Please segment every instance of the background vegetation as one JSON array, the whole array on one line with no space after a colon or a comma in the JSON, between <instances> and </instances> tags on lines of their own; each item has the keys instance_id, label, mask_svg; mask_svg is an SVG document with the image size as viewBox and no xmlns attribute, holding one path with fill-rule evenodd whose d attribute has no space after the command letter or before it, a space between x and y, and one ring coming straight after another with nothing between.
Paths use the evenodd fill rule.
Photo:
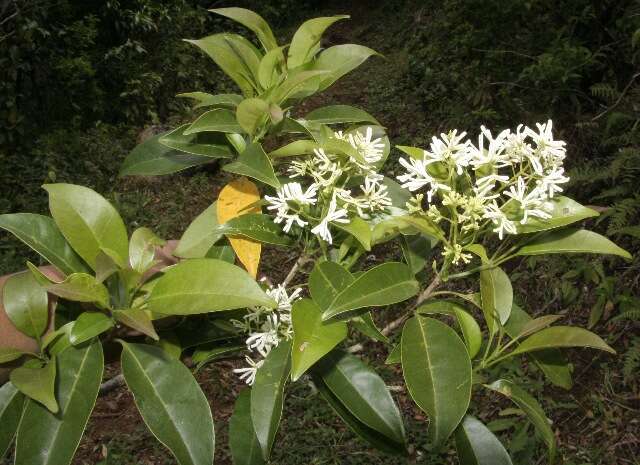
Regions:
<instances>
[{"instance_id":1,"label":"background vegetation","mask_svg":"<svg viewBox=\"0 0 640 465\"><path fill-rule=\"evenodd\" d=\"M634 0L410 0L327 2L317 0L243 1L180 0L11 0L0 3L0 212L46 211L46 196L40 185L51 180L84 184L112 198L130 225L147 224L166 237L178 237L190 220L210 203L227 179L214 168L196 169L168 177L149 179L117 179L119 164L138 139L190 116L188 107L174 94L196 90L222 92L233 87L197 49L181 41L236 26L205 11L212 6L245 6L261 13L284 39L302 18L341 13L351 14L351 21L336 24L327 35L329 41L363 43L385 54L385 59L372 60L325 95L307 104L316 107L329 102L361 105L387 126L393 143L427 146L432 134L455 127L475 134L481 123L500 128L552 118L556 129L568 143L572 198L603 209L597 227L637 257L631 264L609 258L524 260L515 270L517 294L528 296L525 304L535 313L560 313L574 323L593 326L622 354L615 358L584 352L574 353L576 388L570 393L547 387L543 401L550 409L567 464L636 464L640 441L640 391L638 381L640 362L640 257L640 5ZM447 454L431 457L422 447L424 432L417 412L409 429L416 448L409 459L391 459L370 451L353 437L325 406L316 411L302 410L303 398L313 394L304 387L287 399L295 414L287 417L281 432L283 443L274 464L446 463ZM172 463L163 450L150 449L126 397L119 392L99 403L77 463L95 463L110 450L113 463ZM491 427L510 431L510 450L521 464L533 463L532 429L492 397L486 401L501 417ZM220 415L220 441L224 441L224 423L233 406L224 391L238 384L223 365L201 375L210 381L208 391ZM20 270L28 257L16 240L0 235L0 272ZM534 367L516 375L530 383L542 383ZM371 345L372 358L381 365L387 350ZM409 411L406 393L399 392L400 403ZM276 275L285 270L263 269ZM397 376L390 367L388 377Z\"/></svg>"}]
</instances>

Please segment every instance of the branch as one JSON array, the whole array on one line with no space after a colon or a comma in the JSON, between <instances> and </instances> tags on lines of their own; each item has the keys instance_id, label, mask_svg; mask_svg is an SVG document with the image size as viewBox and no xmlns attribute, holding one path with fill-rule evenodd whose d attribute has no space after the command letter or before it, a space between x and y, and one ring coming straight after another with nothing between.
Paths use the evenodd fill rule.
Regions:
<instances>
[{"instance_id":1,"label":"branch","mask_svg":"<svg viewBox=\"0 0 640 465\"><path fill-rule=\"evenodd\" d=\"M286 277L282 284L285 288L289 285L297 273L301 266L302 266L311 260L307 255L301 255L296 261Z\"/></svg>"},{"instance_id":2,"label":"branch","mask_svg":"<svg viewBox=\"0 0 640 465\"><path fill-rule=\"evenodd\" d=\"M101 396L106 394L124 385L125 384L124 375L120 374L102 383L99 389L99 395Z\"/></svg>"},{"instance_id":3,"label":"branch","mask_svg":"<svg viewBox=\"0 0 640 465\"><path fill-rule=\"evenodd\" d=\"M631 87L635 80L640 77L640 73L636 73L625 87L619 97L614 104L609 107L599 114L592 118L591 122L596 121L617 107L622 101L625 95Z\"/></svg>"},{"instance_id":4,"label":"branch","mask_svg":"<svg viewBox=\"0 0 640 465\"><path fill-rule=\"evenodd\" d=\"M441 282L440 278L437 274L435 277L425 290L419 295L414 304L409 311L385 326L381 331L383 335L387 336L394 330L403 324L420 305L429 298ZM356 353L362 350L364 346L361 342L350 347L346 350L350 353Z\"/></svg>"}]
</instances>

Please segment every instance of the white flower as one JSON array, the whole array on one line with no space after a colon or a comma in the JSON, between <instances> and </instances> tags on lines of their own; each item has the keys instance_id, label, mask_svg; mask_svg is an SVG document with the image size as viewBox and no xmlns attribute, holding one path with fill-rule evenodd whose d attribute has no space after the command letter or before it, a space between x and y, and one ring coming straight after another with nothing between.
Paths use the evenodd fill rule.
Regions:
<instances>
[{"instance_id":1,"label":"white flower","mask_svg":"<svg viewBox=\"0 0 640 465\"><path fill-rule=\"evenodd\" d=\"M472 255L468 253L464 253L461 244L455 244L451 247L445 244L442 254L445 258L449 258L454 266L461 262L466 264L471 261Z\"/></svg>"},{"instance_id":2,"label":"white flower","mask_svg":"<svg viewBox=\"0 0 640 465\"><path fill-rule=\"evenodd\" d=\"M347 209L338 209L337 206L336 196L335 194L330 202L329 208L325 216L318 225L311 230L312 233L317 235L330 244L332 244L332 237L329 228L329 222L345 223L349 223L348 214Z\"/></svg>"},{"instance_id":3,"label":"white flower","mask_svg":"<svg viewBox=\"0 0 640 465\"><path fill-rule=\"evenodd\" d=\"M521 123L516 129L516 133L509 133L504 141L505 154L508 156L511 163L522 163L523 161L532 157L535 158L533 148L527 141L527 136L526 129Z\"/></svg>"},{"instance_id":4,"label":"white flower","mask_svg":"<svg viewBox=\"0 0 640 465\"><path fill-rule=\"evenodd\" d=\"M383 210L393 204L388 193L388 188L386 185L382 184L375 178L365 177L365 184L360 186L360 187L364 195L364 198L370 211Z\"/></svg>"},{"instance_id":5,"label":"white flower","mask_svg":"<svg viewBox=\"0 0 640 465\"><path fill-rule=\"evenodd\" d=\"M426 167L431 163L428 160L411 158L408 161L402 157L400 160L400 164L406 168L409 173L396 177L402 183L402 187L406 188L413 192L425 186L429 185L430 189L427 193L427 198L430 203L433 195L439 190L451 191L450 187L437 181L434 177L429 174Z\"/></svg>"},{"instance_id":6,"label":"white flower","mask_svg":"<svg viewBox=\"0 0 640 465\"><path fill-rule=\"evenodd\" d=\"M358 131L354 133L350 134L346 137L340 132L336 133L336 138L346 140L363 155L364 158L367 163L375 163L381 159L384 153L384 149L385 145L381 138L373 139L373 131L371 127L367 127L365 135Z\"/></svg>"},{"instance_id":7,"label":"white flower","mask_svg":"<svg viewBox=\"0 0 640 465\"><path fill-rule=\"evenodd\" d=\"M276 216L274 220L276 224L284 223L283 232L289 232L294 223L303 228L308 223L301 218L297 212L291 212L291 210L289 202L295 202L298 206L313 205L316 203L317 186L311 185L304 192L300 183L295 182L284 185L276 191L276 197L270 196L264 196L268 203L267 210L276 210Z\"/></svg>"},{"instance_id":8,"label":"white flower","mask_svg":"<svg viewBox=\"0 0 640 465\"><path fill-rule=\"evenodd\" d=\"M529 128L525 128L525 133L529 136L536 145L536 153L546 162L547 166L555 167L562 163L566 155L565 143L564 141L554 140L552 132L552 121L548 120L546 124L535 123L538 129L538 133Z\"/></svg>"},{"instance_id":9,"label":"white flower","mask_svg":"<svg viewBox=\"0 0 640 465\"><path fill-rule=\"evenodd\" d=\"M523 177L519 175L516 185L510 187L508 191L504 191L505 195L515 200L520 203L520 207L523 212L523 217L520 224L526 224L529 216L533 216L545 219L551 218L551 215L546 211L545 198L544 192L542 192L537 188L532 189L530 192L527 192L527 186Z\"/></svg>"},{"instance_id":10,"label":"white flower","mask_svg":"<svg viewBox=\"0 0 640 465\"><path fill-rule=\"evenodd\" d=\"M506 183L509 179L509 177L505 175L491 174L486 176L477 178L476 181L476 185L474 189L476 196L486 199L493 199L498 197L500 195L498 193L492 192L495 188L497 182Z\"/></svg>"},{"instance_id":11,"label":"white flower","mask_svg":"<svg viewBox=\"0 0 640 465\"><path fill-rule=\"evenodd\" d=\"M299 298L302 291L301 287L296 289L289 295L285 287L281 283L279 285L273 288L266 291L266 293L276 301L280 312L290 312L292 307L292 303Z\"/></svg>"},{"instance_id":12,"label":"white flower","mask_svg":"<svg viewBox=\"0 0 640 465\"><path fill-rule=\"evenodd\" d=\"M249 366L248 367L235 369L232 371L235 373L240 374L239 378L245 381L247 385L252 385L255 381L255 379L258 368L260 368L264 362L264 360L262 360L255 362L249 357L245 355L245 360Z\"/></svg>"},{"instance_id":13,"label":"white flower","mask_svg":"<svg viewBox=\"0 0 640 465\"><path fill-rule=\"evenodd\" d=\"M483 216L493 222L496 227L493 231L497 233L500 239L503 239L505 232L511 234L516 234L517 230L514 221L509 220L494 201L493 203L485 205L485 212Z\"/></svg>"},{"instance_id":14,"label":"white flower","mask_svg":"<svg viewBox=\"0 0 640 465\"><path fill-rule=\"evenodd\" d=\"M564 190L558 185L565 183L569 181L568 177L564 176L564 168L555 168L549 172L541 179L537 181L538 185L538 189L542 192L546 193L549 198L553 198L555 192L561 192Z\"/></svg>"},{"instance_id":15,"label":"white flower","mask_svg":"<svg viewBox=\"0 0 640 465\"><path fill-rule=\"evenodd\" d=\"M309 223L300 218L299 214L290 214L283 210L278 210L275 217L273 221L277 224L284 223L283 230L287 234L295 222L301 229Z\"/></svg>"},{"instance_id":16,"label":"white flower","mask_svg":"<svg viewBox=\"0 0 640 465\"><path fill-rule=\"evenodd\" d=\"M462 141L466 136L466 131L458 135L456 129L447 134L441 133L440 139L434 136L430 145L431 151L424 151L426 161L433 161L452 162L456 169L457 175L462 175L464 170L469 164L473 156L471 149L471 145L469 141Z\"/></svg>"},{"instance_id":17,"label":"white flower","mask_svg":"<svg viewBox=\"0 0 640 465\"><path fill-rule=\"evenodd\" d=\"M269 353L272 348L277 346L280 340L278 331L279 321L277 314L269 314L259 330L250 334L246 341L247 348L252 351L256 351L264 357Z\"/></svg>"},{"instance_id":18,"label":"white flower","mask_svg":"<svg viewBox=\"0 0 640 465\"><path fill-rule=\"evenodd\" d=\"M494 138L489 130L485 127L481 125L481 133L478 140L478 147L473 147L471 157L470 164L476 168L483 166L491 166L497 168L508 166L510 157L506 152L504 141L509 137L510 131L507 129L501 132ZM485 149L485 138L488 144Z\"/></svg>"}]
</instances>

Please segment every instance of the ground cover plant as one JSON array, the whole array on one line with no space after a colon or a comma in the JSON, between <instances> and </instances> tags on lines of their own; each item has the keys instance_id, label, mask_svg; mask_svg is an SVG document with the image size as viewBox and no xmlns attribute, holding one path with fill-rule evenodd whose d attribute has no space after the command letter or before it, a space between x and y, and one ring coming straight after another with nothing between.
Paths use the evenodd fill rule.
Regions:
<instances>
[{"instance_id":1,"label":"ground cover plant","mask_svg":"<svg viewBox=\"0 0 640 465\"><path fill-rule=\"evenodd\" d=\"M66 298L89 285L96 293L80 298L95 300L103 311L83 317L92 329L81 338L81 317L66 329L82 350L83 340L111 330L115 320L155 339L158 334L149 323L153 320L170 334L194 321L196 327L210 322L214 334L193 358L203 364L248 349L247 367L237 370L254 387L240 395L230 427L232 452L237 460L263 461L272 446L287 378L310 380L344 420L371 443L391 452L404 449L403 422L381 379L357 358L332 349L342 342L350 325L379 340L387 337L374 326L368 309L417 298L385 333L404 325L401 341L390 357L389 363L400 361L411 396L428 415L431 443L435 448L454 432L462 460L478 461L478 450L495 450L494 460L508 460L498 442L473 417L464 418L472 390L492 389L514 400L532 419L553 456L554 438L536 402L509 380L488 377L487 370L529 350L553 383L570 386L569 369L543 358L561 356L544 349L585 345L611 351L602 340L588 331L552 325L557 317L551 315L527 322L527 314L514 305L509 279L498 266L516 257L552 253L589 252L628 255L605 238L583 230L559 229L597 213L559 195L567 179L563 172L564 144L554 139L550 121L534 129L521 127L494 135L482 127L477 144L454 132L435 137L429 149L402 147L408 156L401 163L406 170L394 180L379 173L390 146L375 118L359 109L343 106L323 108L297 119L289 118L285 83L293 74L296 98L319 89L330 72L297 71L282 62L271 87L260 82L240 74L237 81L249 83L235 106L224 97L192 94L213 107L192 123L158 137L135 150L122 168L124 174L158 174L219 158L235 158L222 169L254 179L238 178L223 189L216 202L186 230L174 255L185 259L155 279L142 278L154 262L155 248L162 242L147 230L136 230L129 243L119 227L97 239L97 249L72 238L79 228L58 218L87 207L75 204L74 191L89 199L94 195L77 186L49 185L52 216L65 239L96 275L51 282L37 273L34 278L50 292ZM136 388L132 373L169 358L146 347L128 344L123 352L122 368L143 415L155 435L172 450L181 463L197 463L191 454L209 454L210 437L200 439L203 450L191 452L196 439L164 438L163 426L153 425L143 409L145 385ZM254 287L262 243L293 247L302 254L298 266L317 260L305 289L290 286L295 268L286 283ZM407 262L362 269L360 259L373 245L399 240ZM232 273L249 288L225 301L219 297L226 289L207 278ZM467 277L477 278L479 295L452 293L437 286ZM249 311L180 318L179 322L162 316L250 307ZM255 435L255 451L234 444L234 436L246 438L247 431ZM103 205L111 219L118 216L97 196L90 206ZM53 356L64 356L45 340L41 346ZM56 362L39 367L36 362L24 368L51 371ZM249 274L223 262L237 258ZM171 361L175 376L189 376ZM455 411L446 411L451 397L457 399ZM430 360L447 360L444 371ZM137 315L139 328L124 319ZM356 396L364 389L380 396ZM51 397L39 399L55 410ZM107 282L108 300L98 282ZM483 333L475 319L483 314ZM425 343L431 333L440 343Z\"/></svg>"}]
</instances>

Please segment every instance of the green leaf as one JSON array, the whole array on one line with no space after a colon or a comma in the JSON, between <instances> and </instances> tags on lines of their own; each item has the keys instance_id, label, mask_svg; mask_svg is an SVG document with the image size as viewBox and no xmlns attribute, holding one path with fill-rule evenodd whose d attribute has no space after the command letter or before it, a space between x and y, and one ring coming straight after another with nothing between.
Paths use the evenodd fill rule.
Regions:
<instances>
[{"instance_id":1,"label":"green leaf","mask_svg":"<svg viewBox=\"0 0 640 465\"><path fill-rule=\"evenodd\" d=\"M169 449L180 465L212 465L214 456L214 426L211 412L207 399L191 373L181 362L170 357L160 348L142 344L130 344L122 341L123 350L121 362L123 375L128 386L134 396L135 403L149 429L159 441Z\"/></svg>"},{"instance_id":2,"label":"green leaf","mask_svg":"<svg viewBox=\"0 0 640 465\"><path fill-rule=\"evenodd\" d=\"M457 322L460 327L471 359L477 355L481 347L482 339L482 335L480 327L471 314L466 311L463 307L456 302L448 300L433 300L422 305L415 311L420 314L425 315L434 313L438 313L450 315L456 318Z\"/></svg>"},{"instance_id":3,"label":"green leaf","mask_svg":"<svg viewBox=\"0 0 640 465\"><path fill-rule=\"evenodd\" d=\"M432 247L434 247L436 240L431 237L420 234L417 235L409 236L402 235L400 243L405 260L412 271L414 275L423 270L431 253Z\"/></svg>"},{"instance_id":4,"label":"green leaf","mask_svg":"<svg viewBox=\"0 0 640 465\"><path fill-rule=\"evenodd\" d=\"M83 273L75 273L68 276L63 282L50 284L46 288L47 291L60 297L68 300L80 302L92 302L104 308L109 307L109 294L107 288L101 283L96 280L93 276Z\"/></svg>"},{"instance_id":5,"label":"green leaf","mask_svg":"<svg viewBox=\"0 0 640 465\"><path fill-rule=\"evenodd\" d=\"M300 66L312 60L316 53L320 48L320 42L322 35L326 29L334 23L340 20L349 18L348 14L339 16L314 18L307 21L298 28L293 37L289 48L287 65L291 69Z\"/></svg>"},{"instance_id":6,"label":"green leaf","mask_svg":"<svg viewBox=\"0 0 640 465\"><path fill-rule=\"evenodd\" d=\"M359 316L353 317L350 321L354 326L359 331L374 340L380 342L385 343L389 343L388 339L379 329L376 325L372 317L371 312L367 312Z\"/></svg>"},{"instance_id":7,"label":"green leaf","mask_svg":"<svg viewBox=\"0 0 640 465\"><path fill-rule=\"evenodd\" d=\"M275 302L260 287L247 272L236 266L220 260L203 258L184 261L170 268L154 287L148 301L149 310L159 313L170 315L184 315L257 306L275 307Z\"/></svg>"},{"instance_id":8,"label":"green leaf","mask_svg":"<svg viewBox=\"0 0 640 465\"><path fill-rule=\"evenodd\" d=\"M119 259L115 253L106 249L101 249L96 256L95 267L95 278L97 282L102 283L112 275L125 267L125 264L118 263Z\"/></svg>"},{"instance_id":9,"label":"green leaf","mask_svg":"<svg viewBox=\"0 0 640 465\"><path fill-rule=\"evenodd\" d=\"M529 355L552 383L567 390L573 386L570 367L563 353L558 349L546 349L530 353ZM514 338L521 334L523 329L533 320L527 313L518 306L514 304L512 308L511 315L504 327L505 331L510 338Z\"/></svg>"},{"instance_id":10,"label":"green leaf","mask_svg":"<svg viewBox=\"0 0 640 465\"><path fill-rule=\"evenodd\" d=\"M187 128L183 132L184 135L196 134L206 132L239 133L243 131L242 127L237 122L235 113L228 109L218 108L206 112L199 117Z\"/></svg>"},{"instance_id":11,"label":"green leaf","mask_svg":"<svg viewBox=\"0 0 640 465\"><path fill-rule=\"evenodd\" d=\"M324 313L323 319L326 320L349 311L367 307L383 306L401 302L415 295L419 291L419 286L408 266L401 263L392 262L382 264L368 270L337 295L329 307Z\"/></svg>"},{"instance_id":12,"label":"green leaf","mask_svg":"<svg viewBox=\"0 0 640 465\"><path fill-rule=\"evenodd\" d=\"M195 350L191 358L193 362L197 364L196 371L198 371L206 364L222 358L237 354L239 351L246 350L246 344L236 344L231 343L211 348L200 348Z\"/></svg>"},{"instance_id":13,"label":"green leaf","mask_svg":"<svg viewBox=\"0 0 640 465\"><path fill-rule=\"evenodd\" d=\"M236 400L234 410L229 422L229 444L234 465L261 465L265 463L262 455L262 451L255 432L251 418L251 389L245 389L241 391Z\"/></svg>"},{"instance_id":14,"label":"green leaf","mask_svg":"<svg viewBox=\"0 0 640 465\"><path fill-rule=\"evenodd\" d=\"M17 213L0 215L0 227L12 233L20 240L65 274L87 271L88 268L70 246L51 217L28 213Z\"/></svg>"},{"instance_id":15,"label":"green leaf","mask_svg":"<svg viewBox=\"0 0 640 465\"><path fill-rule=\"evenodd\" d=\"M229 158L233 155L231 150L226 142L226 138L221 139L219 134L207 132L201 132L188 135L184 133L191 125L185 124L170 132L166 133L159 138L160 143L172 149L190 154L213 158Z\"/></svg>"},{"instance_id":16,"label":"green leaf","mask_svg":"<svg viewBox=\"0 0 640 465\"><path fill-rule=\"evenodd\" d=\"M352 235L362 246L366 251L370 251L371 247L372 233L368 223L361 218L356 216L357 217L352 218L350 222L345 224L341 223L334 224L340 229Z\"/></svg>"},{"instance_id":17,"label":"green leaf","mask_svg":"<svg viewBox=\"0 0 640 465\"><path fill-rule=\"evenodd\" d=\"M242 101L238 106L236 110L236 118L238 123L245 132L251 136L255 134L259 127L266 123L269 113L269 103L259 98L249 98Z\"/></svg>"},{"instance_id":18,"label":"green leaf","mask_svg":"<svg viewBox=\"0 0 640 465\"><path fill-rule=\"evenodd\" d=\"M217 230L218 225L217 214L217 203L215 202L194 219L182 236L177 247L174 251L174 255L184 258L203 258L214 244L224 235Z\"/></svg>"},{"instance_id":19,"label":"green leaf","mask_svg":"<svg viewBox=\"0 0 640 465\"><path fill-rule=\"evenodd\" d=\"M260 54L250 42L237 34L232 34L222 33L209 36L199 40L185 40L197 46L213 59L216 64L237 84L245 96L252 96L256 87L256 79L260 58Z\"/></svg>"},{"instance_id":20,"label":"green leaf","mask_svg":"<svg viewBox=\"0 0 640 465\"><path fill-rule=\"evenodd\" d=\"M10 321L14 324L17 329L28 336L39 339L46 328L49 320L47 292L36 280L31 272L27 271L18 274L12 275L6 280L3 290L2 298L5 312Z\"/></svg>"},{"instance_id":21,"label":"green leaf","mask_svg":"<svg viewBox=\"0 0 640 465\"><path fill-rule=\"evenodd\" d=\"M374 50L360 45L352 44L343 44L330 47L320 53L317 59L312 66L312 70L325 70L330 72L326 76L319 77L320 81L318 90L322 91L326 89L343 76L359 66L370 57L378 54Z\"/></svg>"},{"instance_id":22,"label":"green leaf","mask_svg":"<svg viewBox=\"0 0 640 465\"><path fill-rule=\"evenodd\" d=\"M328 261L324 261L316 264L309 277L309 289L312 299L321 309L326 310L331 304L337 295L349 286L355 280L349 271L337 263Z\"/></svg>"},{"instance_id":23,"label":"green leaf","mask_svg":"<svg viewBox=\"0 0 640 465\"><path fill-rule=\"evenodd\" d=\"M397 448L403 448L406 441L403 422L399 411L384 382L377 373L362 362L358 357L338 351L333 351L318 363L318 373L327 387L333 394L357 419L368 427L385 436Z\"/></svg>"},{"instance_id":24,"label":"green leaf","mask_svg":"<svg viewBox=\"0 0 640 465\"><path fill-rule=\"evenodd\" d=\"M482 423L473 416L467 414L455 432L456 448L461 465L512 465L512 462L505 448L490 430Z\"/></svg>"},{"instance_id":25,"label":"green leaf","mask_svg":"<svg viewBox=\"0 0 640 465\"><path fill-rule=\"evenodd\" d=\"M26 353L20 349L8 347L0 347L0 364L10 362L18 359Z\"/></svg>"},{"instance_id":26,"label":"green leaf","mask_svg":"<svg viewBox=\"0 0 640 465\"><path fill-rule=\"evenodd\" d=\"M617 353L597 335L583 328L567 326L554 326L542 330L530 336L519 344L517 348L510 353L510 355L515 355L538 350L551 348L582 347L587 347L602 350L613 354Z\"/></svg>"},{"instance_id":27,"label":"green leaf","mask_svg":"<svg viewBox=\"0 0 640 465\"><path fill-rule=\"evenodd\" d=\"M519 234L537 232L562 227L591 217L595 217L599 215L597 211L583 206L568 197L558 196L549 201L552 207L549 212L552 218L544 219L533 217L529 218L526 224L515 223Z\"/></svg>"},{"instance_id":28,"label":"green leaf","mask_svg":"<svg viewBox=\"0 0 640 465\"><path fill-rule=\"evenodd\" d=\"M556 445L555 436L550 426L549 421L537 400L530 395L520 387L508 380L502 379L485 386L489 389L499 393L512 400L519 408L523 410L538 432L543 439L549 451L549 462L553 463L556 452Z\"/></svg>"},{"instance_id":29,"label":"green leaf","mask_svg":"<svg viewBox=\"0 0 640 465\"><path fill-rule=\"evenodd\" d=\"M328 353L347 336L347 326L345 322L322 323L322 310L315 302L309 299L300 299L293 304L291 315L294 335L292 346L292 380L296 381L312 366L321 358Z\"/></svg>"},{"instance_id":30,"label":"green leaf","mask_svg":"<svg viewBox=\"0 0 640 465\"><path fill-rule=\"evenodd\" d=\"M228 243L224 245L215 245L210 248L205 257L208 258L212 258L222 260L232 264L236 263L235 262L235 253L233 249Z\"/></svg>"},{"instance_id":31,"label":"green leaf","mask_svg":"<svg viewBox=\"0 0 640 465\"><path fill-rule=\"evenodd\" d=\"M112 316L119 322L157 341L159 338L154 328L153 323L146 311L139 309L129 309L123 310L121 309L112 311Z\"/></svg>"},{"instance_id":32,"label":"green leaf","mask_svg":"<svg viewBox=\"0 0 640 465\"><path fill-rule=\"evenodd\" d=\"M502 325L508 320L511 310L513 302L513 291L511 283L508 277L504 271L497 267L480 270L480 285L483 313L490 333L495 333L497 329L496 319Z\"/></svg>"},{"instance_id":33,"label":"green leaf","mask_svg":"<svg viewBox=\"0 0 640 465\"><path fill-rule=\"evenodd\" d=\"M312 71L301 71L294 73L290 73L284 81L274 89L269 100L274 103L281 104L289 98L297 96L295 94L303 90L311 83L315 82L323 76L327 74L327 72L323 70L314 70Z\"/></svg>"},{"instance_id":34,"label":"green leaf","mask_svg":"<svg viewBox=\"0 0 640 465\"><path fill-rule=\"evenodd\" d=\"M348 105L330 105L313 110L305 116L305 119L312 122L326 124L349 123L354 123L365 122L380 125L380 123L371 115L365 111Z\"/></svg>"},{"instance_id":35,"label":"green leaf","mask_svg":"<svg viewBox=\"0 0 640 465\"><path fill-rule=\"evenodd\" d=\"M18 428L23 409L24 401L24 396L11 382L7 382L0 387L0 460L4 457L13 439Z\"/></svg>"},{"instance_id":36,"label":"green leaf","mask_svg":"<svg viewBox=\"0 0 640 465\"><path fill-rule=\"evenodd\" d=\"M261 86L265 89L269 89L276 84L281 77L282 70L286 69L286 62L283 51L286 46L282 46L273 49L266 53L260 62L258 73L258 80Z\"/></svg>"},{"instance_id":37,"label":"green leaf","mask_svg":"<svg viewBox=\"0 0 640 465\"><path fill-rule=\"evenodd\" d=\"M519 249L516 254L521 256L562 253L583 253L606 254L617 255L627 259L632 259L631 255L626 251L615 244L605 237L591 231L568 228L562 230L552 231L528 242Z\"/></svg>"},{"instance_id":38,"label":"green leaf","mask_svg":"<svg viewBox=\"0 0 640 465\"><path fill-rule=\"evenodd\" d=\"M397 343L388 355L386 361L385 359L385 364L397 364L401 363L401 343Z\"/></svg>"},{"instance_id":39,"label":"green leaf","mask_svg":"<svg viewBox=\"0 0 640 465\"><path fill-rule=\"evenodd\" d=\"M222 107L228 107L235 108L244 98L238 94L220 94L214 95L203 92L191 92L178 94L175 97L184 98L190 98L196 100L198 103L193 107L196 109L209 106Z\"/></svg>"},{"instance_id":40,"label":"green leaf","mask_svg":"<svg viewBox=\"0 0 640 465\"><path fill-rule=\"evenodd\" d=\"M292 241L290 237L286 236L283 232L280 226L275 224L272 217L266 214L250 213L236 217L217 227L217 231L232 236L242 236L260 242L283 246L291 245Z\"/></svg>"},{"instance_id":41,"label":"green leaf","mask_svg":"<svg viewBox=\"0 0 640 465\"><path fill-rule=\"evenodd\" d=\"M311 140L297 140L292 142L269 153L269 158L278 158L301 155L306 154L313 153L313 150L319 148L318 142Z\"/></svg>"},{"instance_id":42,"label":"green leaf","mask_svg":"<svg viewBox=\"0 0 640 465\"><path fill-rule=\"evenodd\" d=\"M465 414L470 402L472 379L471 363L466 346L453 329L436 319L417 316L407 321L402 332L401 351L402 367L406 384L412 398L421 409L429 415L429 436L435 449L449 437Z\"/></svg>"},{"instance_id":43,"label":"green leaf","mask_svg":"<svg viewBox=\"0 0 640 465\"><path fill-rule=\"evenodd\" d=\"M268 24L261 16L250 10L236 7L226 8L210 9L209 11L231 19L243 25L255 33L263 48L267 51L277 47L277 42Z\"/></svg>"},{"instance_id":44,"label":"green leaf","mask_svg":"<svg viewBox=\"0 0 640 465\"><path fill-rule=\"evenodd\" d=\"M94 341L93 343L77 347L69 347L57 356L58 370L56 385L56 393L60 409L59 413L54 415L36 402L28 401L17 433L16 446L15 465L68 465L71 461L79 443L96 400L102 377L104 363L101 343Z\"/></svg>"},{"instance_id":45,"label":"green leaf","mask_svg":"<svg viewBox=\"0 0 640 465\"><path fill-rule=\"evenodd\" d=\"M99 312L85 312L80 314L72 328L69 337L70 343L76 346L93 338L112 328L114 325L113 320L103 313Z\"/></svg>"},{"instance_id":46,"label":"green leaf","mask_svg":"<svg viewBox=\"0 0 640 465\"><path fill-rule=\"evenodd\" d=\"M396 221L407 226L411 226L421 233L439 240L446 240L442 231L435 223L423 216L406 215L395 218Z\"/></svg>"},{"instance_id":47,"label":"green leaf","mask_svg":"<svg viewBox=\"0 0 640 465\"><path fill-rule=\"evenodd\" d=\"M148 176L151 175L163 175L175 173L191 167L213 162L212 157L208 156L189 154L170 148L160 143L160 138L169 133L165 133L150 138L137 146L131 151L122 164L120 171L119 176L140 175Z\"/></svg>"},{"instance_id":48,"label":"green leaf","mask_svg":"<svg viewBox=\"0 0 640 465\"><path fill-rule=\"evenodd\" d=\"M313 382L321 395L329 404L336 413L347 425L353 432L377 449L392 454L402 454L406 452L404 446L397 444L384 435L369 427L362 422L354 415L350 411L333 393L327 386L320 375L312 371L312 376Z\"/></svg>"},{"instance_id":49,"label":"green leaf","mask_svg":"<svg viewBox=\"0 0 640 465\"><path fill-rule=\"evenodd\" d=\"M56 360L53 358L44 365L36 367L26 366L22 366L13 370L10 375L11 383L26 396L40 403L53 413L57 413L59 409L55 393L56 371Z\"/></svg>"},{"instance_id":50,"label":"green leaf","mask_svg":"<svg viewBox=\"0 0 640 465\"><path fill-rule=\"evenodd\" d=\"M95 259L101 248L110 249L116 253L122 262L126 262L128 254L128 240L126 228L119 214L109 202L91 189L82 186L67 184L44 184L44 188L49 194L49 208L56 223L63 235L78 254L91 266L95 266Z\"/></svg>"},{"instance_id":51,"label":"green leaf","mask_svg":"<svg viewBox=\"0 0 640 465\"><path fill-rule=\"evenodd\" d=\"M257 180L275 188L280 188L280 183L276 177L273 167L269 158L259 143L252 143L247 146L245 150L239 156L237 160L231 163L227 164L223 167L224 171L244 175Z\"/></svg>"},{"instance_id":52,"label":"green leaf","mask_svg":"<svg viewBox=\"0 0 640 465\"><path fill-rule=\"evenodd\" d=\"M251 391L251 417L264 459L268 460L280 421L282 413L284 394L284 388L291 369L291 343L286 340L271 350L258 370Z\"/></svg>"},{"instance_id":53,"label":"green leaf","mask_svg":"<svg viewBox=\"0 0 640 465\"><path fill-rule=\"evenodd\" d=\"M155 250L156 246L161 246L165 244L165 241L158 237L148 228L144 227L140 227L133 232L129 246L129 263L132 269L140 273L147 271L154 264Z\"/></svg>"}]
</instances>

